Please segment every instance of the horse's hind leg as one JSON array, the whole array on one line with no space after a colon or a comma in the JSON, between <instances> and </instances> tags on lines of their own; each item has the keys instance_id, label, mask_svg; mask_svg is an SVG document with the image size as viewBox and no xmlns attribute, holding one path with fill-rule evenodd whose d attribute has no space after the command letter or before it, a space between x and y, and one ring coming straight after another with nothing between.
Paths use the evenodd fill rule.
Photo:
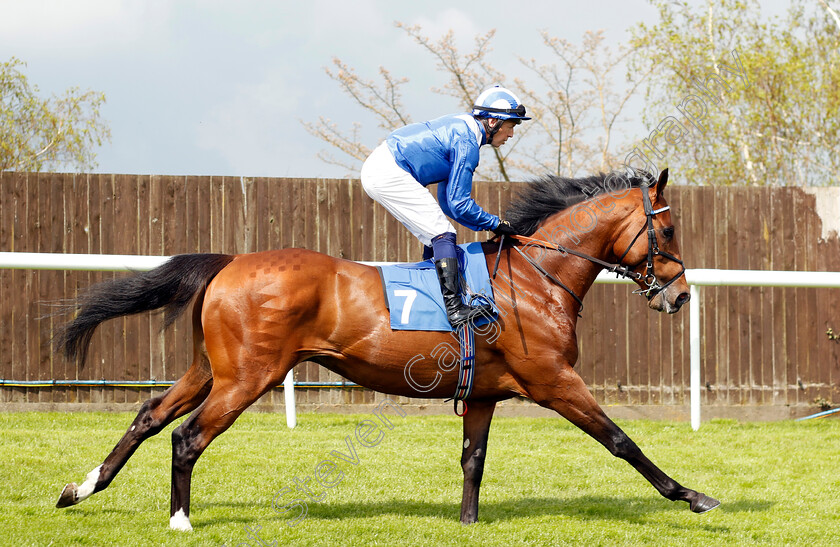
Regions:
<instances>
[{"instance_id":1,"label":"horse's hind leg","mask_svg":"<svg viewBox=\"0 0 840 547\"><path fill-rule=\"evenodd\" d=\"M544 383L526 387L532 398L541 405L554 410L594 438L603 445L615 456L625 460L649 481L663 497L673 501L681 500L689 503L692 511L702 513L715 508L719 505L719 501L704 494L684 487L663 472L647 458L633 441L613 422L608 418L587 389L584 383L573 369L567 365L559 368L554 387Z\"/></svg>"},{"instance_id":2,"label":"horse's hind leg","mask_svg":"<svg viewBox=\"0 0 840 547\"><path fill-rule=\"evenodd\" d=\"M142 442L158 433L174 420L194 410L207 396L213 384L211 369L203 348L203 338L199 325L194 325L194 359L186 374L161 395L145 402L129 428L102 464L89 473L82 484L68 483L62 491L56 506L62 508L77 504L91 495L104 489L108 486Z\"/></svg>"},{"instance_id":3,"label":"horse's hind leg","mask_svg":"<svg viewBox=\"0 0 840 547\"><path fill-rule=\"evenodd\" d=\"M274 385L279 384L280 380L272 381L254 375L248 378L240 377L233 379L217 379L208 397L191 416L175 429L172 434L172 468L170 526L174 530L191 531L192 527L189 519L191 476L195 463L213 439L228 429L243 411Z\"/></svg>"}]
</instances>

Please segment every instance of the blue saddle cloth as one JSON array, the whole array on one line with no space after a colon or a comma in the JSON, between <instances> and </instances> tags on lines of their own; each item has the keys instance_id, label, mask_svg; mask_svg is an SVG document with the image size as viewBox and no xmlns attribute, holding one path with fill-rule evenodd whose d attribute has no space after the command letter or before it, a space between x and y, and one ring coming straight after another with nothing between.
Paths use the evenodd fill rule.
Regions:
<instances>
[{"instance_id":1,"label":"blue saddle cloth","mask_svg":"<svg viewBox=\"0 0 840 547\"><path fill-rule=\"evenodd\" d=\"M447 317L439 283L434 264L431 260L422 262L379 267L390 315L390 325L393 330L413 330L454 331ZM483 296L487 303L494 305L492 289L484 255L480 243L459 244L456 248L460 268L468 286L472 292ZM492 318L480 318L475 322L475 326L481 326L497 319L497 314Z\"/></svg>"}]
</instances>

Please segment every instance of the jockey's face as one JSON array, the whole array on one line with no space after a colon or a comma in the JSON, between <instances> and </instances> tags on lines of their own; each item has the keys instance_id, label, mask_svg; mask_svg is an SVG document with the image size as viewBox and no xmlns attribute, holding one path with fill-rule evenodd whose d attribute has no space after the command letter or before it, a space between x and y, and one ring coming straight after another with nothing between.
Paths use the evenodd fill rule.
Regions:
<instances>
[{"instance_id":1,"label":"jockey's face","mask_svg":"<svg viewBox=\"0 0 840 547\"><path fill-rule=\"evenodd\" d=\"M496 125L501 124L501 126L492 139L490 143L493 147L498 148L504 144L508 139L514 135L514 127L519 124L521 120L502 120L491 118L489 121L491 127L495 127Z\"/></svg>"}]
</instances>

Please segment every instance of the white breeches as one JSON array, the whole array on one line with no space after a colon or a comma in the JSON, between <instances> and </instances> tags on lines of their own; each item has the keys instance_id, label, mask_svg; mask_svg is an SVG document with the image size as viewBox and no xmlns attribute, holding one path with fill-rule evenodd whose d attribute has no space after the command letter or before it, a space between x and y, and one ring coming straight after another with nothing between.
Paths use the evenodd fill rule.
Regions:
<instances>
[{"instance_id":1,"label":"white breeches","mask_svg":"<svg viewBox=\"0 0 840 547\"><path fill-rule=\"evenodd\" d=\"M364 163L361 172L361 182L367 194L386 209L426 246L431 246L431 238L446 232L455 232L454 228L428 190L397 164L386 143L382 142L370 155Z\"/></svg>"}]
</instances>

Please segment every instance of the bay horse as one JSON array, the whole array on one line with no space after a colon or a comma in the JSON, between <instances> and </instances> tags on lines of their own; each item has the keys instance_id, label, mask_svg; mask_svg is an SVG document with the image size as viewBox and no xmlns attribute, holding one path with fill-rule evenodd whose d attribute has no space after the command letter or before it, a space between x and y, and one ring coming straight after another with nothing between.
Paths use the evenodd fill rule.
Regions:
<instances>
[{"instance_id":1,"label":"bay horse","mask_svg":"<svg viewBox=\"0 0 840 547\"><path fill-rule=\"evenodd\" d=\"M441 375L432 359L411 364L412 385L406 381L404 366L415 354L429 355L450 333L391 330L380 278L376 268L302 249L287 249L239 255L197 254L175 256L155 270L94 285L74 303L80 313L57 334L58 345L70 359L84 360L94 329L106 319L163 308L168 324L192 302L193 358L187 373L161 395L144 403L133 422L104 462L89 473L82 484L69 483L62 491L56 507L69 507L106 488L141 443L182 415L193 413L172 432L171 529L190 531L190 488L193 466L211 441L232 425L239 415L304 360L313 361L352 381L376 391L408 397L448 398L456 391L456 374ZM690 299L670 213L663 194L668 178L667 169L656 178L644 172L623 177L627 187L615 189L607 175L576 179L548 177L525 186L505 215L522 234L550 235L552 240L523 237L504 246L491 240L482 244L489 271L507 276L507 287L494 280L494 292L499 309L498 334L492 342L476 336L474 385L463 420L463 492L460 520L465 524L477 522L479 489L483 473L490 423L497 402L522 395L560 414L602 444L611 454L628 462L666 499L688 501L693 512L702 513L718 506L720 501L679 484L654 465L628 436L603 412L574 368L579 354L575 329L584 296L604 266L634 279L654 310L674 313Z\"/></svg>"}]
</instances>

